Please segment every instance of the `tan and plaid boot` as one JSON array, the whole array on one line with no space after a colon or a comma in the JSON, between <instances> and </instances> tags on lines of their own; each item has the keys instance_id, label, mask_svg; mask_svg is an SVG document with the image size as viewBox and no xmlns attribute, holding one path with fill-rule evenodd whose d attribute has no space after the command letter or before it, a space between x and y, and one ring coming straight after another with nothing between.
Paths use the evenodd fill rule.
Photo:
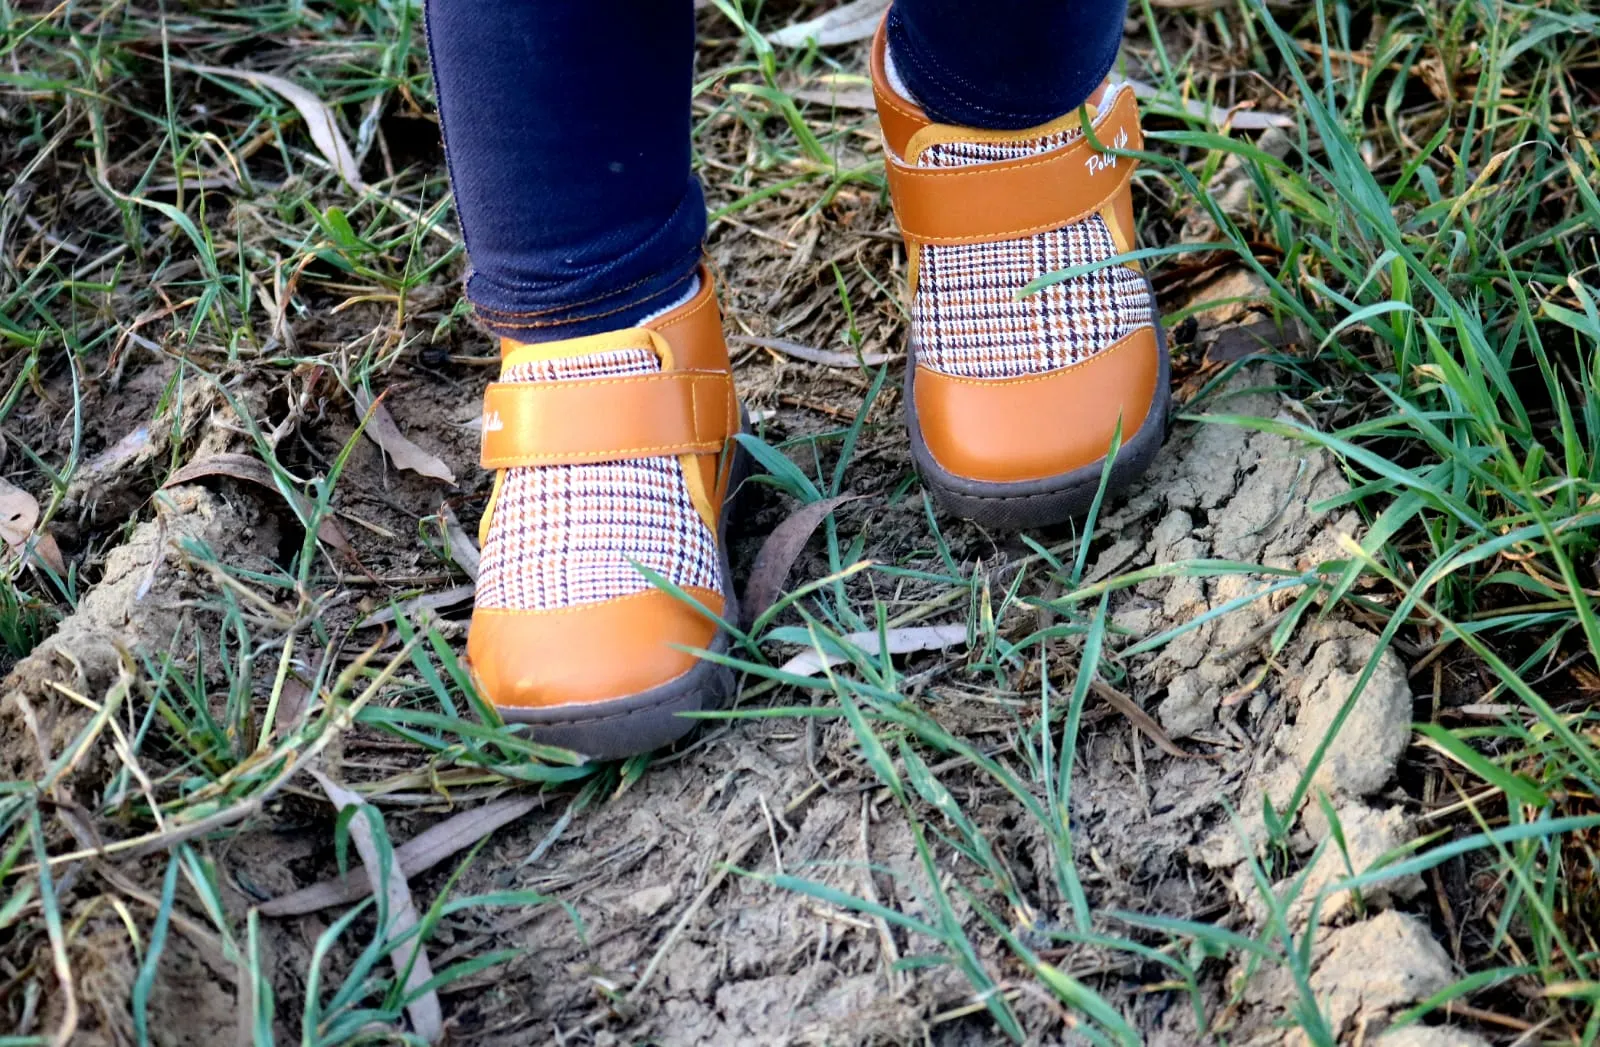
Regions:
<instances>
[{"instance_id":1,"label":"tan and plaid boot","mask_svg":"<svg viewBox=\"0 0 1600 1047\"><path fill-rule=\"evenodd\" d=\"M639 327L552 343L502 342L502 378L485 395L482 465L497 471L494 492L481 524L482 563L468 642L468 662L482 694L507 721L532 724L534 738L597 758L617 758L667 745L696 726L679 713L719 707L734 687L730 671L679 648L724 651L728 639L711 618L653 584L638 568L648 568L726 621L736 615L724 535L725 511L735 487L741 419L710 275L702 270L698 291L688 301Z\"/></svg>"},{"instance_id":2,"label":"tan and plaid boot","mask_svg":"<svg viewBox=\"0 0 1600 1047\"><path fill-rule=\"evenodd\" d=\"M872 51L872 77L884 139L890 196L909 252L912 317L906 400L913 457L925 484L946 509L987 526L1021 529L1058 523L1086 512L1094 501L1119 425L1121 443L1110 469L1110 489L1122 489L1149 466L1164 437L1169 400L1167 346L1149 283L1132 263L1099 268L1024 296L1021 291L1038 277L1126 254L1136 243L1130 185L1136 161L1106 150L1137 150L1143 145L1136 102L1129 88L1109 85L1087 107L1088 135L1077 112L1026 131L994 131L935 124L896 88L886 64L884 27L880 26Z\"/></svg>"}]
</instances>

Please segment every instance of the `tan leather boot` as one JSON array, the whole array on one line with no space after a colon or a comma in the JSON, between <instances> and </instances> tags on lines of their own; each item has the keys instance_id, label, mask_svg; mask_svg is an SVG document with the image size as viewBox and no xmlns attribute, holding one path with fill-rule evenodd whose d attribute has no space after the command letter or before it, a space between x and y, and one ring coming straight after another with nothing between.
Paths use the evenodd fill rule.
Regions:
<instances>
[{"instance_id":1,"label":"tan leather boot","mask_svg":"<svg viewBox=\"0 0 1600 1047\"><path fill-rule=\"evenodd\" d=\"M1088 134L1078 113L1022 131L991 131L936 124L894 89L885 66L885 33L881 25L872 51L872 77L886 149L886 166L893 205L909 253L912 305L911 364L907 369L906 400L914 460L925 484L945 508L989 527L1025 528L1059 523L1090 509L1119 425L1121 444L1110 470L1110 490L1121 489L1147 468L1163 440L1170 399L1166 343L1150 286L1133 263L1102 268L1024 297L1021 290L1038 277L1130 252L1136 245L1130 185L1136 161L1101 149L1139 150L1143 142L1132 90L1112 87L1087 106Z\"/></svg>"},{"instance_id":2,"label":"tan leather boot","mask_svg":"<svg viewBox=\"0 0 1600 1047\"><path fill-rule=\"evenodd\" d=\"M693 299L640 327L555 343L502 344L502 381L489 386L485 396L482 465L497 470L495 489L480 529L483 561L468 642L468 661L482 694L507 721L532 724L534 738L597 758L615 758L654 749L681 737L696 725L678 713L719 707L733 692L731 671L679 648L725 651L728 637L711 618L652 584L634 566L643 562L724 621L737 614L726 554L725 512L735 485L736 443L741 419L711 280L705 272Z\"/></svg>"}]
</instances>

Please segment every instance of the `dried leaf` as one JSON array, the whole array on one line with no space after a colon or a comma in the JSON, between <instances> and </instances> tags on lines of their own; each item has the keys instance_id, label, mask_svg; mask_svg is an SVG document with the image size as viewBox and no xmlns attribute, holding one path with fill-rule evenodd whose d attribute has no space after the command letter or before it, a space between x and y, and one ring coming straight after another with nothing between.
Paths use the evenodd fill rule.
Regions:
<instances>
[{"instance_id":1,"label":"dried leaf","mask_svg":"<svg viewBox=\"0 0 1600 1047\"><path fill-rule=\"evenodd\" d=\"M1131 698L1100 680L1096 679L1091 684L1093 691L1129 719L1134 725L1148 736L1164 752L1175 757L1187 759L1204 759L1208 757L1187 752L1175 744L1155 720Z\"/></svg>"},{"instance_id":2,"label":"dried leaf","mask_svg":"<svg viewBox=\"0 0 1600 1047\"><path fill-rule=\"evenodd\" d=\"M163 484L163 488L169 488L210 476L224 476L251 483L293 499L294 507L303 519L310 515L310 508L303 497L291 492L287 494L278 486L269 467L259 459L240 453L220 453L191 461L173 472ZM336 522L331 517L321 520L317 538L348 556L352 561L356 560L355 551Z\"/></svg>"},{"instance_id":3,"label":"dried leaf","mask_svg":"<svg viewBox=\"0 0 1600 1047\"><path fill-rule=\"evenodd\" d=\"M311 688L297 677L291 675L285 678L280 694L280 702L273 722L265 725L263 739L270 739L280 736L295 728L311 704L314 694Z\"/></svg>"},{"instance_id":4,"label":"dried leaf","mask_svg":"<svg viewBox=\"0 0 1600 1047\"><path fill-rule=\"evenodd\" d=\"M1175 102L1170 95L1155 86L1136 79L1126 79L1125 83L1130 87L1137 98L1151 100L1162 100L1176 107L1180 105L1188 113L1217 127L1230 127L1236 130L1264 130L1270 128L1286 128L1295 126L1295 119L1287 114L1258 112L1238 107L1228 109L1208 105L1195 99L1188 99Z\"/></svg>"},{"instance_id":5,"label":"dried leaf","mask_svg":"<svg viewBox=\"0 0 1600 1047\"><path fill-rule=\"evenodd\" d=\"M400 613L409 618L419 609L437 610L462 604L472 600L476 591L474 585L464 585L440 592L426 594L404 602L397 607L392 605L378 610L358 623L357 628L368 628L393 622Z\"/></svg>"},{"instance_id":6,"label":"dried leaf","mask_svg":"<svg viewBox=\"0 0 1600 1047\"><path fill-rule=\"evenodd\" d=\"M0 479L0 539L11 551L20 552L37 525L40 517L40 507L38 501L26 491L13 485L4 479Z\"/></svg>"},{"instance_id":7,"label":"dried leaf","mask_svg":"<svg viewBox=\"0 0 1600 1047\"><path fill-rule=\"evenodd\" d=\"M827 366L854 368L879 365L899 358L899 354L877 353L856 354L840 351L824 350L781 339L762 337L733 335L726 338L729 342L756 346L780 352L795 358Z\"/></svg>"},{"instance_id":8,"label":"dried leaf","mask_svg":"<svg viewBox=\"0 0 1600 1047\"><path fill-rule=\"evenodd\" d=\"M478 579L480 567L480 552L476 544L465 531L451 508L446 505L441 508L441 517L445 526L445 534L450 559L461 568L475 583Z\"/></svg>"},{"instance_id":9,"label":"dried leaf","mask_svg":"<svg viewBox=\"0 0 1600 1047\"><path fill-rule=\"evenodd\" d=\"M854 86L825 86L818 88L803 88L792 92L793 97L799 100L831 108L869 112L874 111L876 107L875 97L870 87Z\"/></svg>"},{"instance_id":10,"label":"dried leaf","mask_svg":"<svg viewBox=\"0 0 1600 1047\"><path fill-rule=\"evenodd\" d=\"M496 800L453 816L431 827L394 851L401 874L409 878L422 873L532 810L539 802L534 798L514 797ZM269 916L302 915L334 906L356 902L372 892L371 884L364 875L353 872L345 876L320 883L270 901L260 906L260 913Z\"/></svg>"},{"instance_id":11,"label":"dried leaf","mask_svg":"<svg viewBox=\"0 0 1600 1047\"><path fill-rule=\"evenodd\" d=\"M31 550L35 558L41 563L46 566L60 578L65 578L67 574L67 567L58 545L54 537L47 533L40 533L34 542Z\"/></svg>"},{"instance_id":12,"label":"dried leaf","mask_svg":"<svg viewBox=\"0 0 1600 1047\"><path fill-rule=\"evenodd\" d=\"M888 629L885 635L889 653L898 654L945 649L966 642L967 633L965 625L911 627ZM780 672L809 676L820 674L825 668L840 664L847 660L841 655L833 653L824 654L814 648L802 652L789 660L780 668ZM879 655L879 634L875 631L845 634L839 640L869 655Z\"/></svg>"},{"instance_id":13,"label":"dried leaf","mask_svg":"<svg viewBox=\"0 0 1600 1047\"><path fill-rule=\"evenodd\" d=\"M350 819L349 830L374 891L383 890L387 898L387 911L390 919L389 936L399 938L418 925L418 915L405 875L396 858L386 876L380 866L380 854L370 825L363 816ZM389 955L397 973L407 972L404 988L408 994L432 979L433 973L424 943L416 936L395 947ZM437 1043L443 1036L442 1013L436 991L430 990L419 995L405 1006L415 1032L430 1043ZM320 770L310 771L338 810L365 803L359 795L334 782Z\"/></svg>"},{"instance_id":14,"label":"dried leaf","mask_svg":"<svg viewBox=\"0 0 1600 1047\"><path fill-rule=\"evenodd\" d=\"M1222 328L1206 348L1205 357L1207 363L1222 364L1234 362L1256 354L1279 349L1298 341L1294 331L1271 320L1261 320L1245 325L1232 325Z\"/></svg>"},{"instance_id":15,"label":"dried leaf","mask_svg":"<svg viewBox=\"0 0 1600 1047\"><path fill-rule=\"evenodd\" d=\"M112 473L143 455L152 448L152 431L148 425L141 425L130 432L85 465L83 472L99 477Z\"/></svg>"},{"instance_id":16,"label":"dried leaf","mask_svg":"<svg viewBox=\"0 0 1600 1047\"><path fill-rule=\"evenodd\" d=\"M814 39L819 46L828 46L867 39L873 35L884 11L889 5L890 0L852 0L818 17L777 30L766 37L770 43L778 46L799 47Z\"/></svg>"},{"instance_id":17,"label":"dried leaf","mask_svg":"<svg viewBox=\"0 0 1600 1047\"><path fill-rule=\"evenodd\" d=\"M359 174L357 162L338 124L333 110L307 89L281 76L247 70L174 62L184 68L211 75L242 80L273 92L291 103L299 112L318 151L351 188L359 192L366 188Z\"/></svg>"},{"instance_id":18,"label":"dried leaf","mask_svg":"<svg viewBox=\"0 0 1600 1047\"><path fill-rule=\"evenodd\" d=\"M366 420L365 435L386 452L398 467L454 485L456 481L454 474L438 457L424 450L402 434L381 400L372 400L364 391L356 390L355 402L359 412Z\"/></svg>"},{"instance_id":19,"label":"dried leaf","mask_svg":"<svg viewBox=\"0 0 1600 1047\"><path fill-rule=\"evenodd\" d=\"M791 569L813 533L826 517L839 507L863 496L847 495L805 504L773 529L757 554L744 592L744 611L747 621L752 621L770 608L778 598Z\"/></svg>"}]
</instances>

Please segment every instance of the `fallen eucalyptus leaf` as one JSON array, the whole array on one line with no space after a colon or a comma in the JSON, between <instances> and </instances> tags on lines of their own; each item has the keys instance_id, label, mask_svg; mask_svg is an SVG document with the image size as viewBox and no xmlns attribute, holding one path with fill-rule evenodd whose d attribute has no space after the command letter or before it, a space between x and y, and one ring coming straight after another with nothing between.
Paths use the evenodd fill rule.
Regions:
<instances>
[{"instance_id":1,"label":"fallen eucalyptus leaf","mask_svg":"<svg viewBox=\"0 0 1600 1047\"><path fill-rule=\"evenodd\" d=\"M441 509L440 515L445 527L445 535L450 559L466 573L472 581L476 582L479 576L481 556L477 545L465 531L455 513L449 506L445 505Z\"/></svg>"},{"instance_id":2,"label":"fallen eucalyptus leaf","mask_svg":"<svg viewBox=\"0 0 1600 1047\"><path fill-rule=\"evenodd\" d=\"M727 341L737 344L751 345L776 351L795 358L827 366L855 368L862 366L876 366L899 358L899 354L877 353L856 354L842 351L824 350L781 339L752 336L733 335L728 337Z\"/></svg>"},{"instance_id":3,"label":"fallen eucalyptus leaf","mask_svg":"<svg viewBox=\"0 0 1600 1047\"><path fill-rule=\"evenodd\" d=\"M493 801L452 816L426 830L395 850L395 858L402 874L407 877L418 875L465 849L534 808L540 801L530 797L511 797ZM319 883L269 901L259 907L263 915L276 917L306 914L334 906L356 902L373 892L365 875L353 871L344 876Z\"/></svg>"},{"instance_id":4,"label":"fallen eucalyptus leaf","mask_svg":"<svg viewBox=\"0 0 1600 1047\"><path fill-rule=\"evenodd\" d=\"M349 830L374 891L382 890L387 898L387 911L390 922L387 932L390 938L401 938L418 924L418 915L405 874L396 856L391 853L392 865L385 875L381 865L381 856L370 824L365 817L357 815L348 822ZM418 936L399 943L389 954L397 974L405 974L404 990L409 994L430 981L434 975L424 944ZM430 1043L437 1043L443 1036L442 1012L436 991L431 989L419 994L405 1007L416 1033ZM351 806L360 807L365 803L359 795L331 780L324 772L314 768L310 772L339 811Z\"/></svg>"},{"instance_id":5,"label":"fallen eucalyptus leaf","mask_svg":"<svg viewBox=\"0 0 1600 1047\"><path fill-rule=\"evenodd\" d=\"M141 425L128 433L85 465L83 472L99 478L114 472L149 451L152 446L152 431L148 425Z\"/></svg>"},{"instance_id":6,"label":"fallen eucalyptus leaf","mask_svg":"<svg viewBox=\"0 0 1600 1047\"><path fill-rule=\"evenodd\" d=\"M54 537L47 533L39 533L33 542L31 551L36 560L50 569L59 578L66 578L68 572L64 558Z\"/></svg>"},{"instance_id":7,"label":"fallen eucalyptus leaf","mask_svg":"<svg viewBox=\"0 0 1600 1047\"><path fill-rule=\"evenodd\" d=\"M37 525L40 517L40 507L38 502L30 493L0 478L0 539L11 551L20 552Z\"/></svg>"},{"instance_id":8,"label":"fallen eucalyptus leaf","mask_svg":"<svg viewBox=\"0 0 1600 1047\"><path fill-rule=\"evenodd\" d=\"M743 605L747 621L753 621L770 608L780 595L784 584L794 564L815 530L829 514L844 504L859 499L861 495L847 495L822 500L803 505L771 531L758 552L746 584Z\"/></svg>"},{"instance_id":9,"label":"fallen eucalyptus leaf","mask_svg":"<svg viewBox=\"0 0 1600 1047\"><path fill-rule=\"evenodd\" d=\"M883 12L889 5L890 0L853 0L814 18L767 34L768 41L776 46L799 47L814 39L819 46L828 46L867 39L874 34Z\"/></svg>"},{"instance_id":10,"label":"fallen eucalyptus leaf","mask_svg":"<svg viewBox=\"0 0 1600 1047\"><path fill-rule=\"evenodd\" d=\"M454 485L456 481L454 474L438 457L422 449L401 432L380 399L374 400L362 390L356 390L354 398L358 411L366 420L365 435L390 456L397 467Z\"/></svg>"},{"instance_id":11,"label":"fallen eucalyptus leaf","mask_svg":"<svg viewBox=\"0 0 1600 1047\"><path fill-rule=\"evenodd\" d=\"M1137 98L1163 101L1217 127L1227 126L1237 130L1263 130L1271 128L1286 128L1295 126L1295 119L1287 114L1258 112L1240 108L1228 109L1208 105L1195 99L1175 101L1169 94L1153 85L1134 79L1124 80Z\"/></svg>"},{"instance_id":12,"label":"fallen eucalyptus leaf","mask_svg":"<svg viewBox=\"0 0 1600 1047\"><path fill-rule=\"evenodd\" d=\"M393 622L401 613L409 618L419 609L437 610L462 604L472 600L476 591L474 585L463 585L439 592L425 594L402 603L381 608L357 623L357 628L368 628Z\"/></svg>"},{"instance_id":13,"label":"fallen eucalyptus leaf","mask_svg":"<svg viewBox=\"0 0 1600 1047\"><path fill-rule=\"evenodd\" d=\"M830 108L868 112L875 110L876 100L870 88L856 87L842 87L836 88L822 87L820 88L804 88L793 91L791 96L798 100Z\"/></svg>"},{"instance_id":14,"label":"fallen eucalyptus leaf","mask_svg":"<svg viewBox=\"0 0 1600 1047\"><path fill-rule=\"evenodd\" d=\"M248 70L186 63L174 61L173 65L210 75L246 81L277 94L293 105L300 114L318 151L335 171L356 191L364 191L366 187L359 174L357 162L338 124L332 109L309 90L281 76Z\"/></svg>"},{"instance_id":15,"label":"fallen eucalyptus leaf","mask_svg":"<svg viewBox=\"0 0 1600 1047\"><path fill-rule=\"evenodd\" d=\"M286 491L279 487L270 468L258 458L238 453L220 453L191 461L173 472L163 484L163 488L168 488L210 476L224 476L254 484L292 500L293 507L302 519L310 517L310 506L301 494ZM357 560L355 551L339 526L331 517L326 517L319 523L318 538L346 555L353 561Z\"/></svg>"},{"instance_id":16,"label":"fallen eucalyptus leaf","mask_svg":"<svg viewBox=\"0 0 1600 1047\"><path fill-rule=\"evenodd\" d=\"M888 629L885 635L889 654L899 654L946 649L966 642L967 632L965 625L946 625ZM780 666L780 672L809 677L848 660L842 654L824 653L814 648L801 652ZM879 655L879 635L875 630L842 635L838 640L868 655Z\"/></svg>"},{"instance_id":17,"label":"fallen eucalyptus leaf","mask_svg":"<svg viewBox=\"0 0 1600 1047\"><path fill-rule=\"evenodd\" d=\"M1173 742L1155 719L1151 716L1131 698L1100 680L1096 679L1091 684L1092 690L1114 708L1125 716L1140 730L1150 737L1162 751L1179 758L1190 759L1204 759L1200 755L1187 752Z\"/></svg>"}]
</instances>

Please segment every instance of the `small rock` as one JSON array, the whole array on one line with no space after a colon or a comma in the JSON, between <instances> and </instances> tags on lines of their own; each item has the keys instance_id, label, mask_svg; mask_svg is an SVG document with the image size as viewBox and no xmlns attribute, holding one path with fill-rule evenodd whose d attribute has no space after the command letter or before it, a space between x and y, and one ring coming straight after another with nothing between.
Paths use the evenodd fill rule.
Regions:
<instances>
[{"instance_id":1,"label":"small rock","mask_svg":"<svg viewBox=\"0 0 1600 1047\"><path fill-rule=\"evenodd\" d=\"M1372 676L1327 749L1313 777L1314 786L1332 795L1364 796L1376 792L1387 783L1410 736L1412 696L1403 666L1392 652L1384 651ZM1291 754L1302 768L1308 766L1319 745L1330 732L1344 703L1350 698L1362 670L1376 648L1376 637L1354 629L1320 645L1304 670L1299 690L1300 706L1290 746Z\"/></svg>"},{"instance_id":2,"label":"small rock","mask_svg":"<svg viewBox=\"0 0 1600 1047\"><path fill-rule=\"evenodd\" d=\"M1214 693L1203 686L1193 675L1175 678L1169 686L1167 696L1158 705L1157 714L1162 727L1173 739L1184 739L1210 727L1213 723L1216 704Z\"/></svg>"},{"instance_id":3,"label":"small rock","mask_svg":"<svg viewBox=\"0 0 1600 1047\"><path fill-rule=\"evenodd\" d=\"M673 901L675 894L674 889L669 885L662 884L641 889L626 896L622 901L623 906L642 918L652 917L668 906Z\"/></svg>"},{"instance_id":4,"label":"small rock","mask_svg":"<svg viewBox=\"0 0 1600 1047\"><path fill-rule=\"evenodd\" d=\"M1345 844L1343 852L1331 835L1331 828L1319 804L1307 805L1305 817L1306 828L1318 843L1326 843L1317 861L1306 876L1302 891L1290 908L1290 919L1301 926L1309 916L1310 908L1319 892L1352 874L1368 871L1380 858L1402 846L1415 836L1410 821L1401 807L1393 807L1380 811L1359 802L1352 801L1336 811ZM1408 900L1423 891L1424 884L1420 876L1414 874L1363 888L1360 895L1368 909L1388 907L1395 899ZM1318 912L1320 922L1329 923L1355 910L1351 891L1337 890L1324 897Z\"/></svg>"},{"instance_id":5,"label":"small rock","mask_svg":"<svg viewBox=\"0 0 1600 1047\"><path fill-rule=\"evenodd\" d=\"M1449 957L1418 918L1388 910L1372 918L1329 934L1323 958L1311 975L1310 985L1336 1037L1363 1021L1381 1018L1386 1012L1424 1000L1454 983L1454 974Z\"/></svg>"},{"instance_id":6,"label":"small rock","mask_svg":"<svg viewBox=\"0 0 1600 1047\"><path fill-rule=\"evenodd\" d=\"M1489 1042L1474 1033L1449 1026L1425 1026L1411 1025L1402 1029L1386 1032L1375 1041L1374 1047L1489 1047Z\"/></svg>"}]
</instances>

